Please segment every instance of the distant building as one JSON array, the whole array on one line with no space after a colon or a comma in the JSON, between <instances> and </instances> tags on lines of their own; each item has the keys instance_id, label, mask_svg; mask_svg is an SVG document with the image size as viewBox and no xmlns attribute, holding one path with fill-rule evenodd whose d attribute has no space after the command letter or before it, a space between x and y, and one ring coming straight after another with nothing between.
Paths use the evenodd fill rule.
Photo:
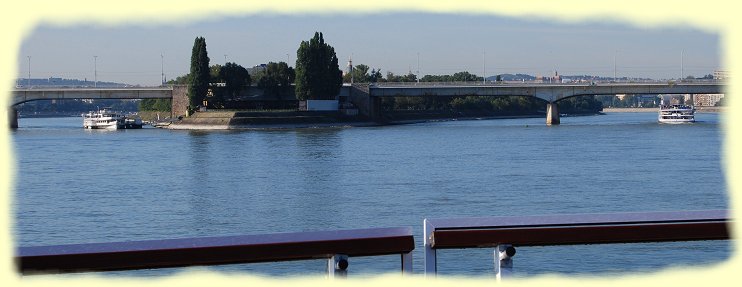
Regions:
<instances>
[{"instance_id":1,"label":"distant building","mask_svg":"<svg viewBox=\"0 0 742 287\"><path fill-rule=\"evenodd\" d=\"M352 58L349 57L349 61L348 62L346 74L348 74L352 73L353 67L352 62Z\"/></svg>"},{"instance_id":2,"label":"distant building","mask_svg":"<svg viewBox=\"0 0 742 287\"><path fill-rule=\"evenodd\" d=\"M558 73L555 69L555 71L554 76L552 77L550 82L553 83L560 83L562 82L562 78Z\"/></svg>"},{"instance_id":3,"label":"distant building","mask_svg":"<svg viewBox=\"0 0 742 287\"><path fill-rule=\"evenodd\" d=\"M258 64L260 65L256 65L251 68L247 69L248 70L248 74L252 76L256 75L257 73L265 71L267 67L267 64Z\"/></svg>"},{"instance_id":4,"label":"distant building","mask_svg":"<svg viewBox=\"0 0 742 287\"><path fill-rule=\"evenodd\" d=\"M706 106L710 107L715 106L723 97L724 99L724 94L696 94L694 97L694 105L697 106Z\"/></svg>"},{"instance_id":5,"label":"distant building","mask_svg":"<svg viewBox=\"0 0 742 287\"><path fill-rule=\"evenodd\" d=\"M717 80L728 79L729 77L728 71L722 70L715 70L713 74L713 79Z\"/></svg>"}]
</instances>

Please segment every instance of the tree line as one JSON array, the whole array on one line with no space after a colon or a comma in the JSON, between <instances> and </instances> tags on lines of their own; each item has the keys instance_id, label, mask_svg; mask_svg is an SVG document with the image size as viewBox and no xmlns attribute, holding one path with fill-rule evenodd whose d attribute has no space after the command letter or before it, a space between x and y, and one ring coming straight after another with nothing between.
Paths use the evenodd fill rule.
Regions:
<instances>
[{"instance_id":1,"label":"tree line","mask_svg":"<svg viewBox=\"0 0 742 287\"><path fill-rule=\"evenodd\" d=\"M546 101L534 97L518 96L473 96L466 96L449 97L435 96L407 97L391 97L382 99L382 109L387 112L432 111L459 112L471 115L532 115L545 113ZM570 114L588 114L602 112L603 104L592 96L579 96L562 100L558 102L560 112Z\"/></svg>"},{"instance_id":2,"label":"tree line","mask_svg":"<svg viewBox=\"0 0 742 287\"><path fill-rule=\"evenodd\" d=\"M344 75L340 69L334 48L325 42L322 32L316 32L312 38L299 44L296 61L293 69L285 62L269 62L265 68L251 75L246 68L232 62L210 65L205 38L196 37L192 50L190 72L167 83L188 85L189 113L206 103L212 108L225 108L230 101L240 101L239 95L247 87L253 84L264 91L264 95L281 100L291 100L289 96L293 88L296 100L334 99L343 83L408 82L457 82L482 81L483 77L464 71L448 75L426 75L420 78L411 72L400 76L389 71L383 77L381 69L374 69L364 64L358 64L348 73ZM400 98L386 99L383 105L386 109L401 110L442 110L449 109L462 110L539 112L544 109L544 104L535 99L523 97L473 97ZM602 105L593 98L574 98L559 102L561 111L586 112L602 110ZM169 101L156 99L140 101L140 110L170 109Z\"/></svg>"}]
</instances>

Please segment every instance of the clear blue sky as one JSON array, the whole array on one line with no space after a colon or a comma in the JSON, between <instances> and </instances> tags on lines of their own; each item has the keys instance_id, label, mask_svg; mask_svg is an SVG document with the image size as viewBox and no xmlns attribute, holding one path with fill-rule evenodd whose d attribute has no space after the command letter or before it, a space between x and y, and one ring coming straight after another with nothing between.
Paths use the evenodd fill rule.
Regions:
<instances>
[{"instance_id":1,"label":"clear blue sky","mask_svg":"<svg viewBox=\"0 0 742 287\"><path fill-rule=\"evenodd\" d=\"M315 31L323 32L326 41L334 47L343 70L352 54L354 64L365 64L382 71L400 74L418 71L418 54L420 74L452 74L459 71L467 71L480 76L485 70L487 76L505 73L522 73L534 75L548 75L557 70L563 75L587 74L612 77L615 55L618 76L643 77L658 79L676 78L680 75L682 50L685 75L702 76L721 68L720 36L688 27L669 27L647 30L616 22L584 22L572 24L534 18L510 18L502 16L413 13L387 13L362 15L269 15L221 18L178 25L134 25L111 28L97 28L92 25L64 27L40 26L24 40L19 55L19 76L25 78L28 73L28 56L31 56L31 78L61 77L93 80L95 54L97 58L98 80L143 85L160 84L161 54L164 55L164 70L168 79L188 73L191 50L195 36L205 36L211 64L223 64L226 58L247 68L271 61L286 61L288 55L290 66L294 64L299 43L312 37Z\"/></svg>"}]
</instances>

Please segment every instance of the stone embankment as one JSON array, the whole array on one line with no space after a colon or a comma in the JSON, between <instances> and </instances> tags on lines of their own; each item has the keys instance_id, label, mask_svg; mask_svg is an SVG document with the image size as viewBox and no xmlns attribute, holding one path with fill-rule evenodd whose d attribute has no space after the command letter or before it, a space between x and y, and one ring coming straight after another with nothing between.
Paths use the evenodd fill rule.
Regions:
<instances>
[{"instance_id":1,"label":"stone embankment","mask_svg":"<svg viewBox=\"0 0 742 287\"><path fill-rule=\"evenodd\" d=\"M207 112L198 112L191 116L174 122L167 127L170 129L184 129L188 130L201 129L219 130L234 129L265 129L298 128L325 127L368 126L375 125L374 123L365 121L361 118L355 117L343 117L334 112L309 112L297 111L275 112L256 112L234 111L209 111Z\"/></svg>"}]
</instances>

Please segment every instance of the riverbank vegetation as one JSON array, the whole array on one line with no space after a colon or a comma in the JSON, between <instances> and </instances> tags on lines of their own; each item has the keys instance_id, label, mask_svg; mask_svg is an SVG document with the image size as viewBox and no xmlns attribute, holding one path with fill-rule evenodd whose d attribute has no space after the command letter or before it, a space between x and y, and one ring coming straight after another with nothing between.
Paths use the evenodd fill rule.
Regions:
<instances>
[{"instance_id":1,"label":"riverbank vegetation","mask_svg":"<svg viewBox=\"0 0 742 287\"><path fill-rule=\"evenodd\" d=\"M518 96L474 96L456 97L424 96L422 97L391 97L382 99L382 111L391 118L410 118L431 116L450 117L483 117L545 115L546 102L538 98ZM591 96L580 96L562 100L558 102L560 113L569 114L596 114L602 111L602 103L596 100Z\"/></svg>"},{"instance_id":2,"label":"riverbank vegetation","mask_svg":"<svg viewBox=\"0 0 742 287\"><path fill-rule=\"evenodd\" d=\"M458 72L451 75L426 75L420 78L411 72L400 76L389 71L382 77L382 70L365 64L359 64L343 75L339 67L338 60L333 47L326 43L322 33L316 32L310 40L301 42L297 51L297 58L294 69L284 62L271 62L248 70L235 63L227 63L223 66L217 64L209 66L205 40L201 37L196 38L192 52L191 73L172 80L168 84L187 84L189 88L190 109L194 109L203 104L208 104L209 109L272 108L284 109L296 105L297 101L312 99L335 99L343 82L350 83L403 82L475 82L484 81L483 77L464 71ZM472 116L515 115L535 115L545 113L546 103L536 98L512 96L508 97L482 97L473 95L465 97L405 97L385 98L382 102L382 110L388 114L415 113L425 112ZM560 112L573 114L597 113L602 110L603 102L596 100L594 96L565 99L559 102ZM163 110L169 108L166 103L157 100L143 101L140 108L144 110ZM242 93L249 88L249 96ZM246 102L255 102L252 106Z\"/></svg>"}]
</instances>

